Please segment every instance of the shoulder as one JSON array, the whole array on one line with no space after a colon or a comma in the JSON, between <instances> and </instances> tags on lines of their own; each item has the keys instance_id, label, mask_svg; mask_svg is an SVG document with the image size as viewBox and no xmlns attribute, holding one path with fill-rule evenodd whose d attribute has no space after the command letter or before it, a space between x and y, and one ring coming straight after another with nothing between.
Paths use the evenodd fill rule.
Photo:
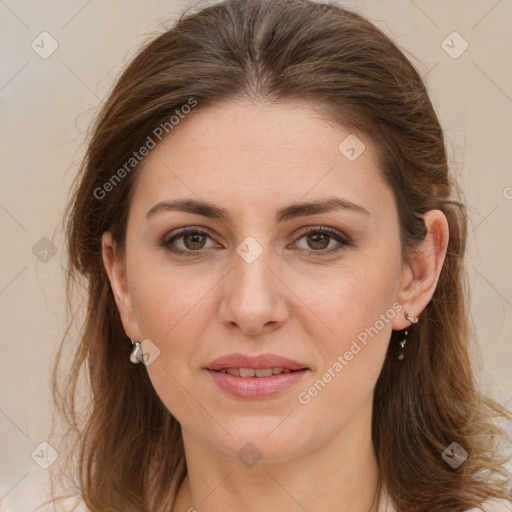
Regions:
<instances>
[{"instance_id":1,"label":"shoulder","mask_svg":"<svg viewBox=\"0 0 512 512\"><path fill-rule=\"evenodd\" d=\"M482 508L472 508L466 512L481 512L482 510L485 512L512 512L512 501L504 500L493 500L485 502L483 505L482 503Z\"/></svg>"}]
</instances>

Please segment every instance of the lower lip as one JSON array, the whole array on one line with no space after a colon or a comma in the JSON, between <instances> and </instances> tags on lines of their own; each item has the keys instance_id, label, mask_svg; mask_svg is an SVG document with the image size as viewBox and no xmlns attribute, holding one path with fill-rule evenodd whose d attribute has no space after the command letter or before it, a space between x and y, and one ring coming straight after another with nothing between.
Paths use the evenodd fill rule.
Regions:
<instances>
[{"instance_id":1,"label":"lower lip","mask_svg":"<svg viewBox=\"0 0 512 512\"><path fill-rule=\"evenodd\" d=\"M218 386L231 395L241 398L248 398L257 399L275 395L285 390L298 383L309 369L305 369L266 377L241 377L220 372L206 369Z\"/></svg>"}]
</instances>

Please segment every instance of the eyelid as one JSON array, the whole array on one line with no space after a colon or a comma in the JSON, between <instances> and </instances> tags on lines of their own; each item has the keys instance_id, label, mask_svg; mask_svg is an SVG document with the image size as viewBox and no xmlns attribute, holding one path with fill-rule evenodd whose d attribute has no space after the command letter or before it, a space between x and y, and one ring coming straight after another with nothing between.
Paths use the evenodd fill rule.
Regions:
<instances>
[{"instance_id":1,"label":"eyelid","mask_svg":"<svg viewBox=\"0 0 512 512\"><path fill-rule=\"evenodd\" d=\"M204 226L194 225L184 227L175 229L167 233L162 239L162 243L168 243L174 238L185 235L191 232L196 233L205 234L213 238L213 231L208 228Z\"/></svg>"},{"instance_id":2,"label":"eyelid","mask_svg":"<svg viewBox=\"0 0 512 512\"><path fill-rule=\"evenodd\" d=\"M346 245L353 245L354 243L352 239L348 235L342 231L338 229L327 226L319 225L312 225L301 229L295 236L299 236L300 238L313 232L315 233L318 232L324 233L330 235L331 237L340 239L340 241Z\"/></svg>"}]
</instances>

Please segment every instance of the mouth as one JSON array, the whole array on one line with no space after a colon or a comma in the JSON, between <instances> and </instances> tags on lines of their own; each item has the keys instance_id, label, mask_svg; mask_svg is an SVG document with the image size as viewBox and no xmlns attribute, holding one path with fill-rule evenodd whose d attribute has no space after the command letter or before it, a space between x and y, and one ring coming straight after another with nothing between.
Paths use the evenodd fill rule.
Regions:
<instances>
[{"instance_id":1,"label":"mouth","mask_svg":"<svg viewBox=\"0 0 512 512\"><path fill-rule=\"evenodd\" d=\"M261 399L277 395L297 385L311 370L303 363L278 354L264 353L257 355L252 354L232 353L221 357L209 363L204 369L218 387L227 393L238 398L253 399Z\"/></svg>"},{"instance_id":2,"label":"mouth","mask_svg":"<svg viewBox=\"0 0 512 512\"><path fill-rule=\"evenodd\" d=\"M288 368L275 367L270 368L225 368L217 370L208 369L208 370L240 377L245 378L261 378L270 377L274 375L278 375L291 373L303 371L309 369L305 367L293 370Z\"/></svg>"},{"instance_id":3,"label":"mouth","mask_svg":"<svg viewBox=\"0 0 512 512\"><path fill-rule=\"evenodd\" d=\"M293 370L288 368L275 367L258 369L241 367L242 368L224 368L217 370L205 368L205 370L210 376L215 384L222 390L228 394L239 399L264 399L276 396L298 385L305 377L310 370L306 368L297 369Z\"/></svg>"}]
</instances>

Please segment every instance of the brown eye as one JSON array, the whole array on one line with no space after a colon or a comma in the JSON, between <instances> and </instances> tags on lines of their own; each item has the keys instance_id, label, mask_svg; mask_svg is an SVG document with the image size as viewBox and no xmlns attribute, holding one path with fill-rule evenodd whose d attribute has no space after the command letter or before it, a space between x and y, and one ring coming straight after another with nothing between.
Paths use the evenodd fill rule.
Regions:
<instances>
[{"instance_id":1,"label":"brown eye","mask_svg":"<svg viewBox=\"0 0 512 512\"><path fill-rule=\"evenodd\" d=\"M161 242L161 245L167 250L178 255L193 256L199 254L205 249L212 248L215 244L206 247L207 240L211 238L209 234L201 230L189 228L180 231L172 236L167 235Z\"/></svg>"},{"instance_id":2,"label":"brown eye","mask_svg":"<svg viewBox=\"0 0 512 512\"><path fill-rule=\"evenodd\" d=\"M202 234L198 233L187 234L182 236L184 245L191 250L198 250L204 247L206 237Z\"/></svg>"},{"instance_id":3,"label":"brown eye","mask_svg":"<svg viewBox=\"0 0 512 512\"><path fill-rule=\"evenodd\" d=\"M308 244L311 248L315 250L319 250L326 249L330 243L331 237L322 233L316 233L312 235L307 235Z\"/></svg>"},{"instance_id":4,"label":"brown eye","mask_svg":"<svg viewBox=\"0 0 512 512\"><path fill-rule=\"evenodd\" d=\"M351 240L340 232L334 229L326 227L316 228L310 229L302 233L302 235L299 240L306 239L306 246L297 245L298 247L303 249L311 254L320 256L332 254L341 250L347 246L353 245Z\"/></svg>"}]
</instances>

